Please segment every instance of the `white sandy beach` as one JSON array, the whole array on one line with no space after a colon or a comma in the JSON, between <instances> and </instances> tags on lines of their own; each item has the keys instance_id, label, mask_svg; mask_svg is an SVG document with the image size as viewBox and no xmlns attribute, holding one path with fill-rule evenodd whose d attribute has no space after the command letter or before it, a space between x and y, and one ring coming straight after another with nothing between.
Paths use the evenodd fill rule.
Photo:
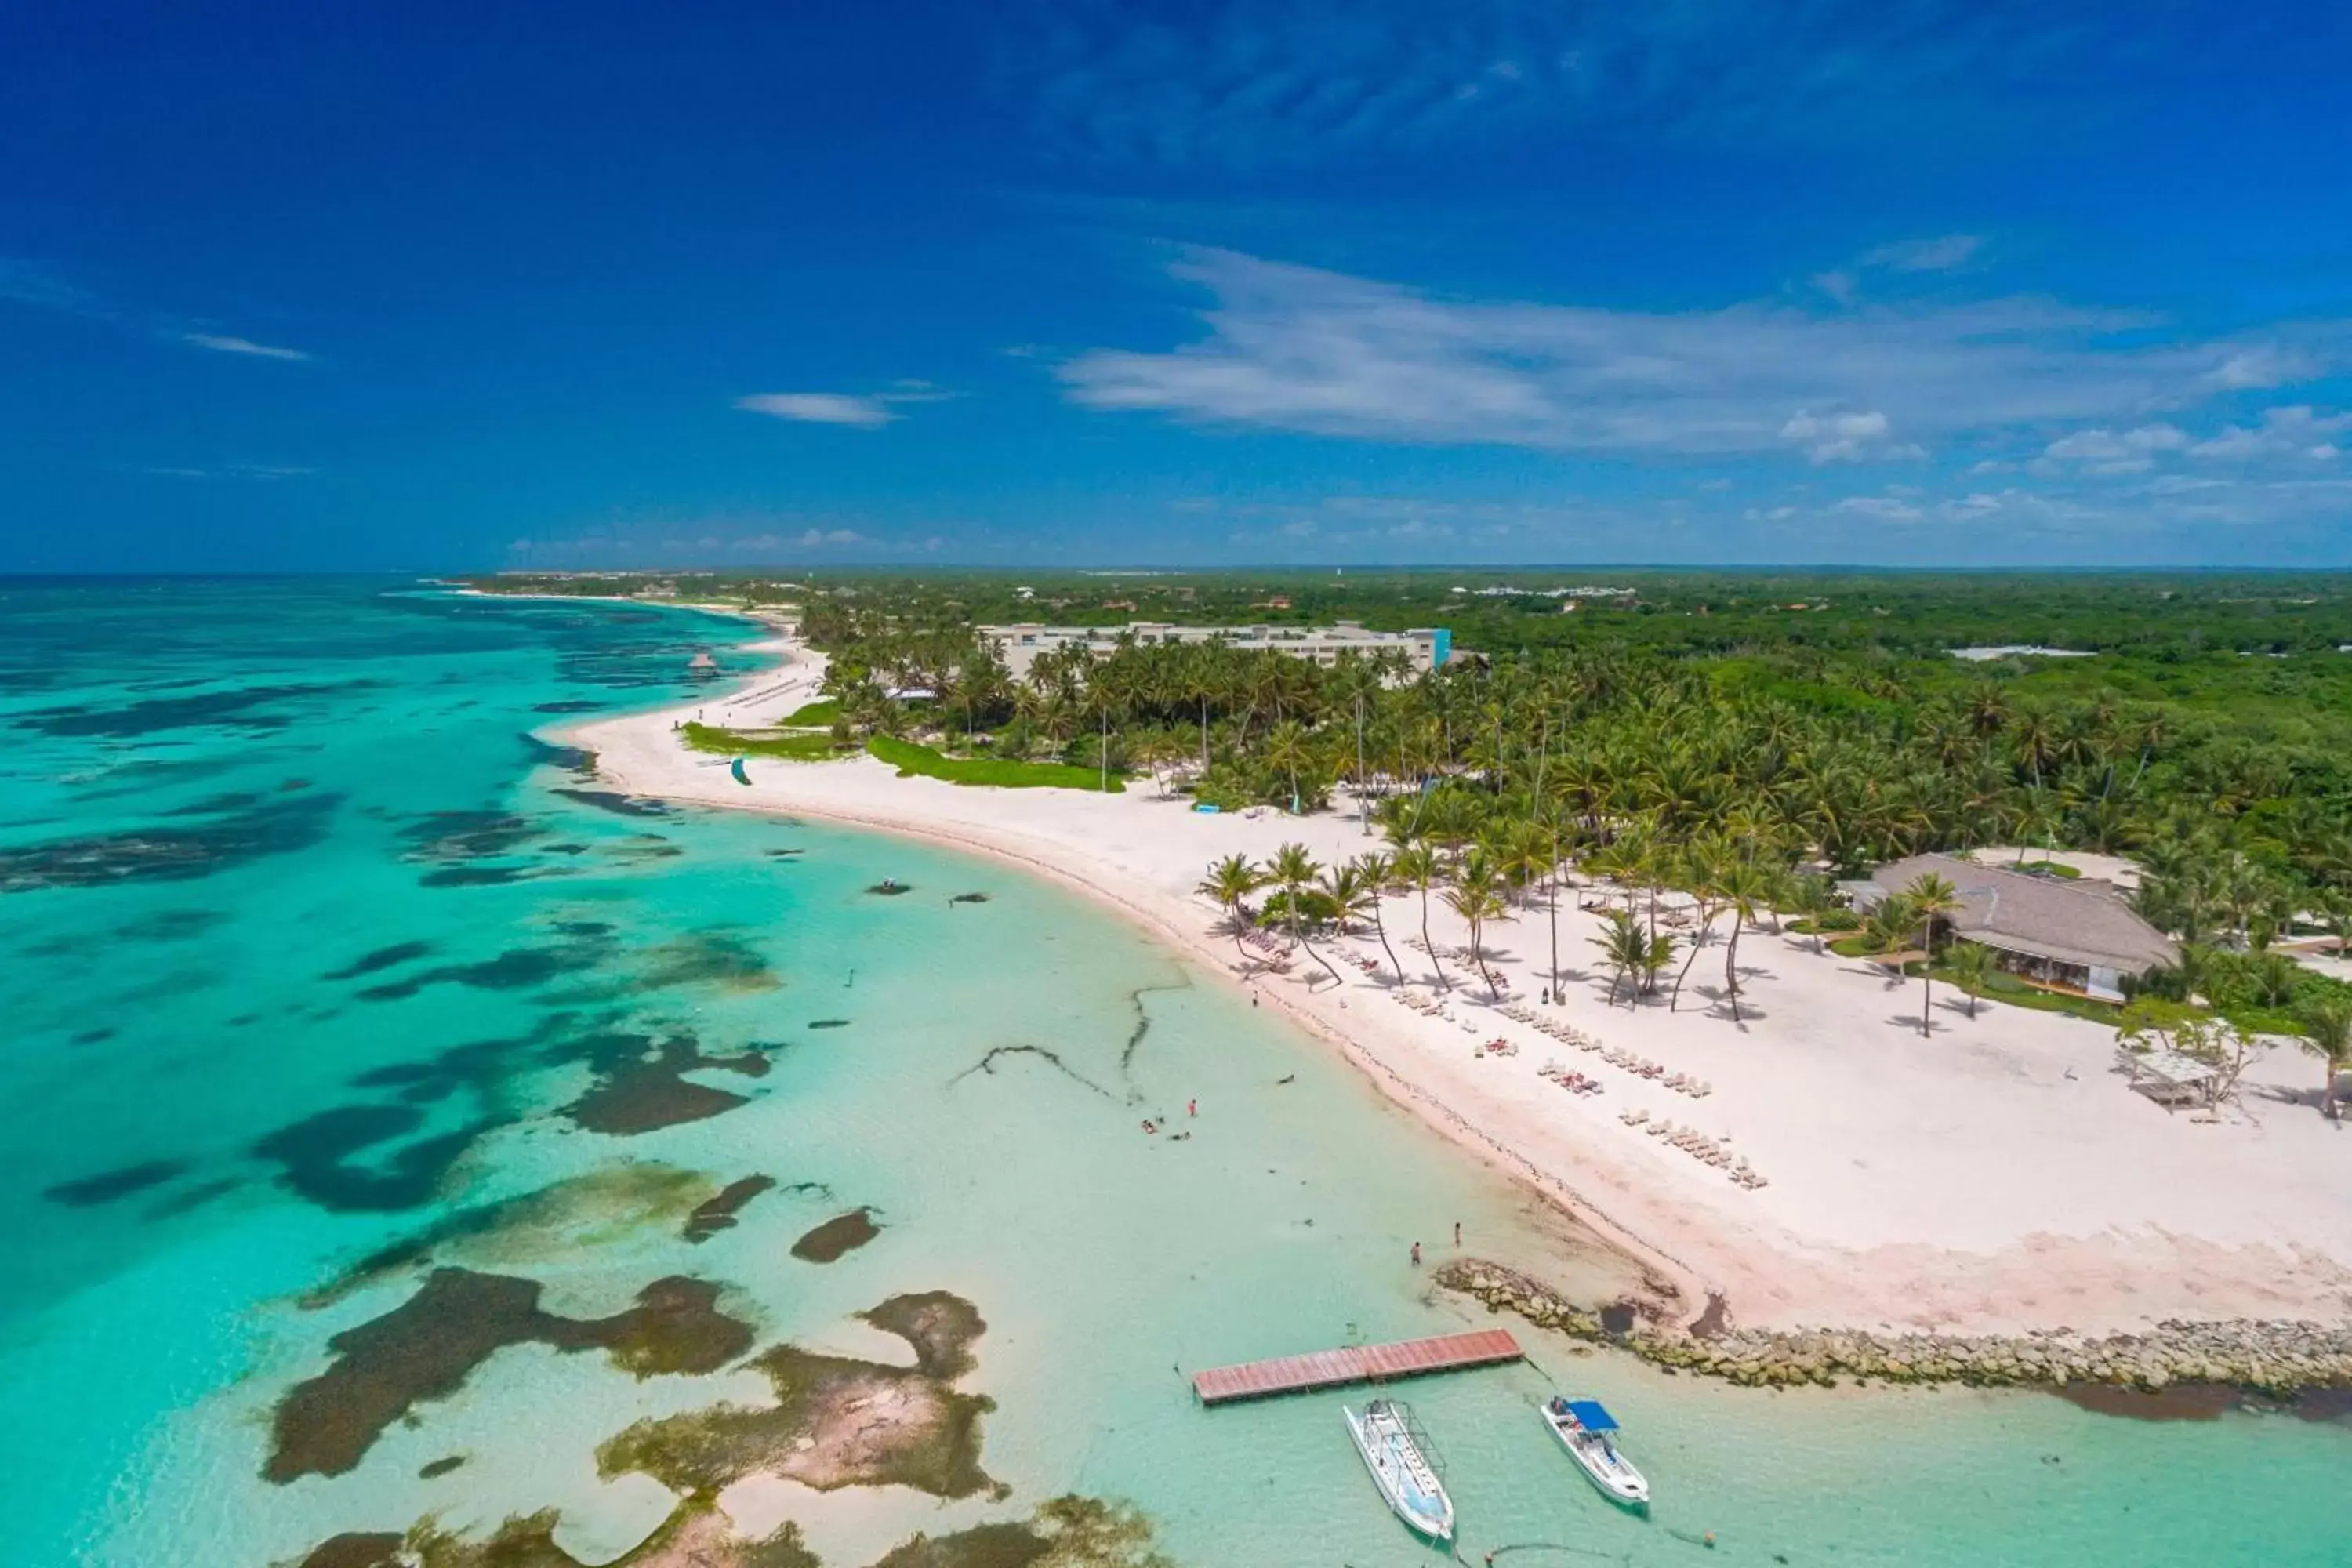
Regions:
<instances>
[{"instance_id":1,"label":"white sandy beach","mask_svg":"<svg viewBox=\"0 0 2352 1568\"><path fill-rule=\"evenodd\" d=\"M1539 1187L1676 1284L1695 1316L1707 1292L1723 1293L1734 1321L1751 1327L1846 1326L1976 1332L2126 1330L2166 1320L2352 1318L2352 1138L2318 1116L2316 1061L2285 1046L2248 1071L2238 1107L2215 1124L2150 1104L2116 1075L2112 1031L2078 1018L1985 1004L1970 1020L1959 997L1937 987L1931 1039L1919 1035L1920 987L1765 928L1741 937L1742 1023L1720 1005L1721 940L1700 955L1680 1008L1611 1006L1588 940L1599 923L1560 898L1561 1003L1539 1004L1549 927L1540 903L1489 934L1491 960L1517 1005L1712 1086L1696 1100L1502 1016L1465 964L1446 962L1455 987L1439 1017L1402 1005L1393 974L1370 974L1345 960L1382 958L1372 934L1322 947L1347 977L1340 985L1302 955L1284 975L1244 966L1217 910L1192 891L1212 860L1236 851L1260 859L1294 839L1327 863L1376 847L1352 816L1202 815L1139 783L1121 795L973 788L905 777L869 757L817 764L751 759L749 787L734 783L726 760L687 751L672 731L680 715L738 728L771 724L815 695L822 658L776 642L793 660L729 697L568 730L613 787L669 799L801 815L924 837L1012 860L1088 892L1314 1028L1453 1137ZM1620 1119L1632 1110L1723 1140L1769 1184L1754 1191ZM1387 900L1388 931L1414 997L1437 995L1431 962L1405 942L1420 929L1416 900ZM1538 1075L1550 1059L1601 1081L1599 1096L1570 1094ZM1465 942L1461 924L1433 901L1429 925L1443 953ZM1500 1037L1518 1046L1517 1056L1478 1056L1480 1043Z\"/></svg>"}]
</instances>

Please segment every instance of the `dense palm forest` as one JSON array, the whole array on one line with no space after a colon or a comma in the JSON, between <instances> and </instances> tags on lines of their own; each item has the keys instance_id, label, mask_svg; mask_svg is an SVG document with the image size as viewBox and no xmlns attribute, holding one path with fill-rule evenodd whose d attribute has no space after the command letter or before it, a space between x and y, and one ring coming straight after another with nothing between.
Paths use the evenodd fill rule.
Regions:
<instances>
[{"instance_id":1,"label":"dense palm forest","mask_svg":"<svg viewBox=\"0 0 2352 1568\"><path fill-rule=\"evenodd\" d=\"M2042 577L1981 581L1912 579L1675 578L1559 610L1559 596L1507 588L1467 594L1436 577L1334 588L1328 581L1154 583L1159 600L1139 610L1132 587L1087 614L1005 579L926 577L797 586L803 636L831 655L832 721L844 742L877 736L926 741L949 754L1045 761L1134 779L1218 806L1358 811L1385 846L1383 863L1350 874L1492 908L1576 870L1622 885L1683 889L1737 934L1757 911L1778 910L1848 927L1830 891L1832 879L1915 852L2011 845L2130 855L2143 865L2140 912L2185 943L2182 972L2147 977L2150 994L2208 1001L2263 1027L2315 1030L2314 1013L2343 1012L2347 989L2275 949L2284 938L2352 934L2352 589L2339 577L2301 582ZM1045 653L1016 681L973 623L989 618L1301 620L1339 602L1373 625L1437 624L1449 604L1465 658L1420 675L1376 658L1330 666L1209 644ZM1614 964L1643 989L1691 959L1637 921ZM1951 658L1947 639L1969 636L2107 651L2098 658ZM1293 875L1269 907L1277 920L1333 913L1334 890ZM1872 933L1886 949L1905 946L1916 914L1895 902Z\"/></svg>"}]
</instances>

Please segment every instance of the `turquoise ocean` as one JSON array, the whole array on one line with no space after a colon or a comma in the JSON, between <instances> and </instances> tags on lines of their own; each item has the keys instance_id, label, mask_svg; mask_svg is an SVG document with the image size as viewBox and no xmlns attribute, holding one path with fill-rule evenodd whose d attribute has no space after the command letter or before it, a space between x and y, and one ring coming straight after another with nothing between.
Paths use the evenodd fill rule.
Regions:
<instances>
[{"instance_id":1,"label":"turquoise ocean","mask_svg":"<svg viewBox=\"0 0 2352 1568\"><path fill-rule=\"evenodd\" d=\"M0 1287L0 1563L29 1568L265 1568L345 1531L400 1531L426 1515L466 1532L551 1508L578 1562L610 1561L657 1524L674 1500L646 1475L599 1476L596 1447L636 1420L762 1397L765 1383L737 1367L635 1377L604 1354L533 1341L498 1347L327 1470L270 1475L278 1402L333 1363L329 1340L403 1308L437 1266L535 1281L542 1311L576 1321L617 1313L664 1276L706 1280L753 1339L887 1360L891 1343L853 1316L900 1292L953 1291L986 1320L961 1388L988 1395L979 1463L1007 1492L946 1502L903 1486L785 1500L827 1564L869 1564L907 1536L1015 1518L1066 1491L1133 1503L1178 1563L1409 1565L1433 1561L1379 1505L1339 1424L1340 1394L1202 1411L1181 1374L1225 1362L1489 1321L1432 1290L1408 1248L1446 1256L1457 1220L1471 1248L1572 1283L1589 1264L1560 1224L1396 1111L1332 1056L1088 903L991 863L812 823L662 807L614 795L540 730L689 695L688 658L709 647L735 679L757 672L744 623L651 606L477 599L392 581L0 582L0 1201L7 1246ZM1528 1363L1403 1388L1446 1462L1466 1560L1506 1563L2316 1564L2352 1562L2352 1427L2251 1412L2187 1422L2127 1421L2029 1393L1741 1390L1676 1379L1521 1328ZM1606 1507L1548 1443L1532 1405L1555 1388L1609 1401L1659 1492L1647 1521ZM863 1209L879 1232L831 1263L793 1255L803 1232ZM698 1242L680 1208L753 1176L773 1183Z\"/></svg>"}]
</instances>

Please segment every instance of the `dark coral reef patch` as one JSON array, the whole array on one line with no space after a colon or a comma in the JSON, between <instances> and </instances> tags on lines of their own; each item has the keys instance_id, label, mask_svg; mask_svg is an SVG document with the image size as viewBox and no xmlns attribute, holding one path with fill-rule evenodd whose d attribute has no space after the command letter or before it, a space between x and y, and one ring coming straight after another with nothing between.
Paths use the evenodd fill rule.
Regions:
<instances>
[{"instance_id":1,"label":"dark coral reef patch","mask_svg":"<svg viewBox=\"0 0 2352 1568\"><path fill-rule=\"evenodd\" d=\"M829 1264L871 1242L880 1234L880 1227L872 1221L870 1210L862 1206L830 1218L803 1234L790 1248L793 1257L818 1264Z\"/></svg>"},{"instance_id":2,"label":"dark coral reef patch","mask_svg":"<svg viewBox=\"0 0 2352 1568\"><path fill-rule=\"evenodd\" d=\"M280 1166L283 1184L320 1207L340 1212L383 1212L417 1206L434 1198L449 1169L496 1121L483 1120L445 1133L403 1143L384 1159L364 1163L356 1157L367 1151L399 1141L422 1127L425 1113L412 1105L359 1104L329 1109L268 1134L254 1145L254 1153Z\"/></svg>"},{"instance_id":3,"label":"dark coral reef patch","mask_svg":"<svg viewBox=\"0 0 2352 1568\"><path fill-rule=\"evenodd\" d=\"M534 1280L446 1268L436 1270L410 1300L384 1315L338 1334L329 1342L336 1359L326 1372L289 1390L274 1412L272 1448L261 1473L272 1483L286 1484L306 1475L340 1475L353 1469L383 1430L418 1405L454 1394L476 1368L501 1347L538 1341L567 1352L601 1348L618 1366L637 1375L711 1373L738 1359L752 1343L750 1326L716 1310L719 1286L680 1276L656 1280L639 1292L636 1305L610 1318L573 1321L540 1309L541 1286Z\"/></svg>"},{"instance_id":4,"label":"dark coral reef patch","mask_svg":"<svg viewBox=\"0 0 2352 1568\"><path fill-rule=\"evenodd\" d=\"M427 1262L454 1263L481 1270L530 1269L627 1237L670 1233L709 1199L710 1183L701 1174L656 1162L643 1160L602 1167L520 1194L461 1209L365 1256L331 1282L299 1298L306 1310L330 1305L352 1292Z\"/></svg>"},{"instance_id":5,"label":"dark coral reef patch","mask_svg":"<svg viewBox=\"0 0 2352 1568\"><path fill-rule=\"evenodd\" d=\"M757 1173L730 1183L715 1195L697 1206L688 1217L681 1233L689 1243L698 1244L721 1231L735 1226L740 1211L752 1200L777 1184L774 1177Z\"/></svg>"},{"instance_id":6,"label":"dark coral reef patch","mask_svg":"<svg viewBox=\"0 0 2352 1568\"><path fill-rule=\"evenodd\" d=\"M321 794L271 800L248 810L224 815L196 826L137 828L0 847L0 893L200 878L263 857L308 849L322 838L338 797Z\"/></svg>"},{"instance_id":7,"label":"dark coral reef patch","mask_svg":"<svg viewBox=\"0 0 2352 1568\"><path fill-rule=\"evenodd\" d=\"M866 1322L906 1340L916 1352L917 1366L910 1368L814 1352L788 1344L767 1350L746 1365L768 1377L777 1398L772 1408L749 1409L730 1405L636 1423L598 1450L599 1469L608 1477L641 1470L675 1490L710 1494L751 1473L774 1473L822 1490L855 1486L907 1485L945 1499L971 1496L996 1486L980 1467L980 1421L994 1404L984 1395L960 1393L951 1385L973 1368L971 1347L986 1328L972 1304L944 1291L895 1297L861 1316Z\"/></svg>"},{"instance_id":8,"label":"dark coral reef patch","mask_svg":"<svg viewBox=\"0 0 2352 1568\"><path fill-rule=\"evenodd\" d=\"M552 1510L509 1519L487 1539L474 1542L442 1530L435 1521L422 1521L404 1535L356 1534L334 1537L303 1559L297 1568L587 1568L553 1540L560 1516ZM727 1517L709 1500L689 1499L680 1504L647 1541L607 1563L604 1568L822 1568L819 1561L803 1544L796 1526L788 1523L764 1540L751 1541L736 1536Z\"/></svg>"},{"instance_id":9,"label":"dark coral reef patch","mask_svg":"<svg viewBox=\"0 0 2352 1568\"><path fill-rule=\"evenodd\" d=\"M698 1069L721 1070L752 1078L765 1074L767 1058L754 1054L727 1057L705 1057L691 1036L672 1036L655 1041L643 1035L612 1033L584 1037L575 1043L576 1058L585 1060L599 1078L596 1085L563 1110L575 1123L590 1131L625 1137L712 1117L749 1102L746 1097L689 1080L683 1074Z\"/></svg>"},{"instance_id":10,"label":"dark coral reef patch","mask_svg":"<svg viewBox=\"0 0 2352 1568\"><path fill-rule=\"evenodd\" d=\"M936 1538L918 1535L880 1558L872 1568L1171 1568L1171 1561L1152 1549L1152 1530L1144 1514L1130 1506L1070 1494L1044 1502L1027 1522L990 1523Z\"/></svg>"},{"instance_id":11,"label":"dark coral reef patch","mask_svg":"<svg viewBox=\"0 0 2352 1568\"><path fill-rule=\"evenodd\" d=\"M58 1184L44 1190L44 1197L67 1206L86 1207L112 1203L150 1190L177 1177L186 1170L184 1162L161 1158L140 1163L77 1180Z\"/></svg>"}]
</instances>

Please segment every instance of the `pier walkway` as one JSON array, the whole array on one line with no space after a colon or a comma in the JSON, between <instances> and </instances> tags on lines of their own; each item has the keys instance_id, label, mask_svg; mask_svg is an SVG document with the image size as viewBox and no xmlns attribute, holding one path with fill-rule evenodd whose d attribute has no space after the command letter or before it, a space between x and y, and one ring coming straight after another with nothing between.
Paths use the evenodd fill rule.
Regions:
<instances>
[{"instance_id":1,"label":"pier walkway","mask_svg":"<svg viewBox=\"0 0 2352 1568\"><path fill-rule=\"evenodd\" d=\"M1196 1397L1205 1405L1340 1385L1496 1364L1519 1360L1523 1353L1512 1334L1503 1328L1368 1346L1348 1347L1201 1371L1192 1379Z\"/></svg>"}]
</instances>

